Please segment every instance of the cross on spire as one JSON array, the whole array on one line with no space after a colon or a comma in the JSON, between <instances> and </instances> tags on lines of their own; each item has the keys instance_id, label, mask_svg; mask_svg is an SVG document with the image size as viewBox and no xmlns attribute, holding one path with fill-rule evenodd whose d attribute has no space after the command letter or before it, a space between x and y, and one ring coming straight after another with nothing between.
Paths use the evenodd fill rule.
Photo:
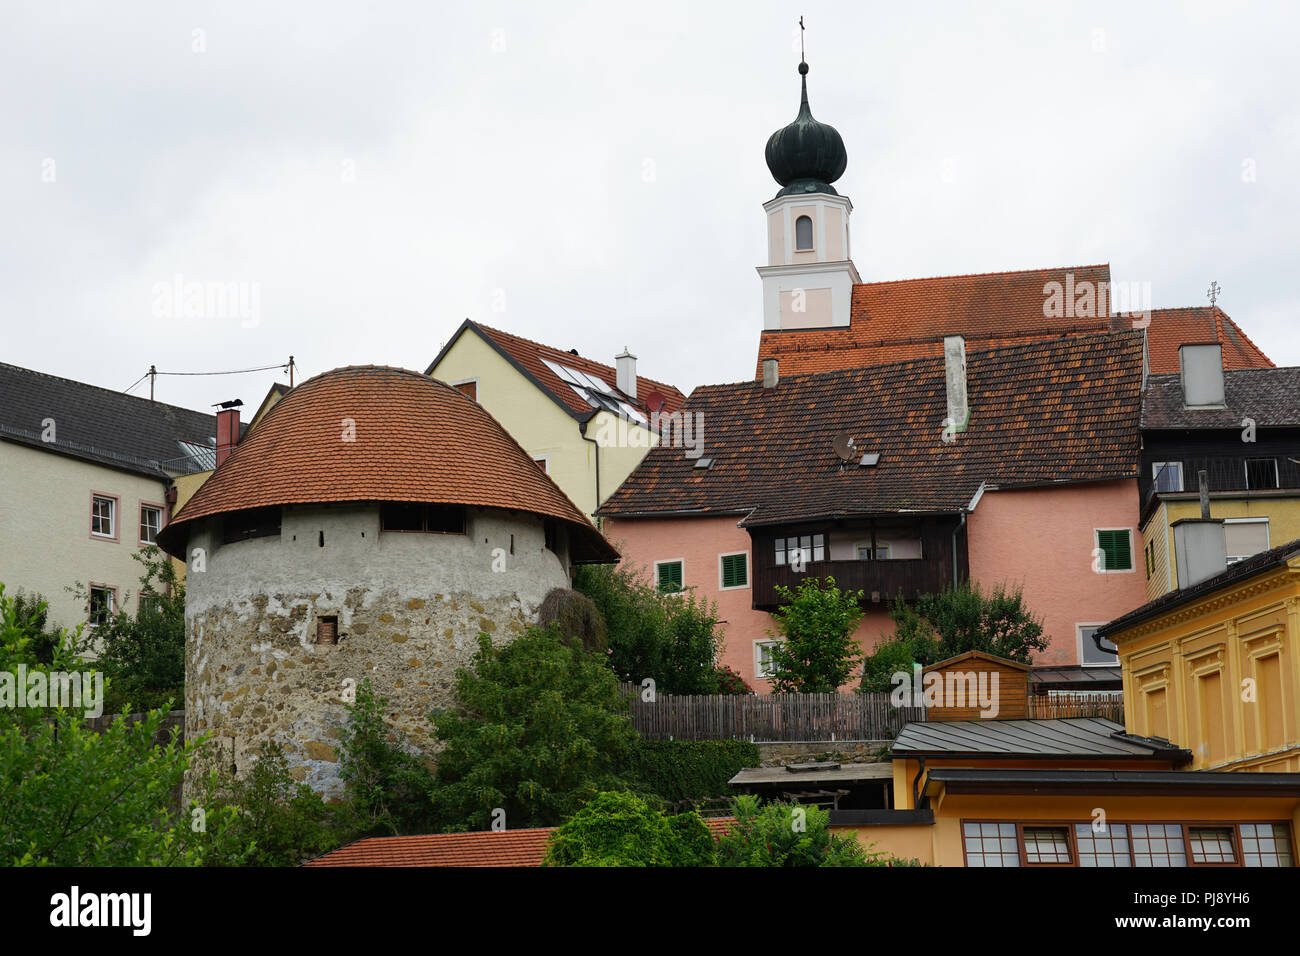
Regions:
<instances>
[{"instance_id":1,"label":"cross on spire","mask_svg":"<svg viewBox=\"0 0 1300 956\"><path fill-rule=\"evenodd\" d=\"M806 61L806 57L804 47L804 42L805 28L802 14L799 20L799 24L801 32L800 36L801 46L801 61Z\"/></svg>"},{"instance_id":2,"label":"cross on spire","mask_svg":"<svg viewBox=\"0 0 1300 956\"><path fill-rule=\"evenodd\" d=\"M1212 281L1207 291L1207 295L1211 303L1212 308L1216 308L1217 298L1222 289L1216 281Z\"/></svg>"}]
</instances>

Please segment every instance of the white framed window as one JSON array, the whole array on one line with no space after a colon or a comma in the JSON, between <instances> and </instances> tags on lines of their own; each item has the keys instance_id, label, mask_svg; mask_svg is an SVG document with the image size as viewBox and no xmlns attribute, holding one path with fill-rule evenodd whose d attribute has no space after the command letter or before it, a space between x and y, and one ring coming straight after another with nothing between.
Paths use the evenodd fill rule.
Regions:
<instances>
[{"instance_id":1,"label":"white framed window","mask_svg":"<svg viewBox=\"0 0 1300 956\"><path fill-rule=\"evenodd\" d=\"M806 215L800 215L795 222L795 251L814 251L814 234L812 218Z\"/></svg>"},{"instance_id":2,"label":"white framed window","mask_svg":"<svg viewBox=\"0 0 1300 956\"><path fill-rule=\"evenodd\" d=\"M748 570L749 558L749 551L719 554L719 590L727 590L746 589L750 586Z\"/></svg>"},{"instance_id":3,"label":"white framed window","mask_svg":"<svg viewBox=\"0 0 1300 956\"><path fill-rule=\"evenodd\" d=\"M163 508L159 505L141 502L139 517L139 543L145 545L156 544L158 534L162 526Z\"/></svg>"},{"instance_id":4,"label":"white framed window","mask_svg":"<svg viewBox=\"0 0 1300 956\"><path fill-rule=\"evenodd\" d=\"M802 551L803 563L825 561L825 534L812 534L779 538L775 541L775 562L777 566L798 563L799 552Z\"/></svg>"},{"instance_id":5,"label":"white framed window","mask_svg":"<svg viewBox=\"0 0 1300 956\"><path fill-rule=\"evenodd\" d=\"M774 662L772 656L772 649L781 642L768 640L754 642L754 673L757 678L770 678L774 672Z\"/></svg>"},{"instance_id":6,"label":"white framed window","mask_svg":"<svg viewBox=\"0 0 1300 956\"><path fill-rule=\"evenodd\" d=\"M1224 518L1224 526L1227 563L1234 563L1269 549L1270 545L1270 531L1269 520L1266 516L1258 518Z\"/></svg>"},{"instance_id":7,"label":"white framed window","mask_svg":"<svg viewBox=\"0 0 1300 956\"><path fill-rule=\"evenodd\" d=\"M1094 530L1094 569L1102 573L1133 573L1135 569L1132 545L1132 528L1099 528Z\"/></svg>"},{"instance_id":8,"label":"white framed window","mask_svg":"<svg viewBox=\"0 0 1300 956\"><path fill-rule=\"evenodd\" d=\"M1096 631L1102 626L1102 623L1084 623L1076 624L1076 631L1079 649L1079 661L1082 666L1113 666L1118 664L1117 648L1113 643L1103 638L1102 643L1103 647L1110 648L1109 652L1099 650L1093 637Z\"/></svg>"},{"instance_id":9,"label":"white framed window","mask_svg":"<svg viewBox=\"0 0 1300 956\"><path fill-rule=\"evenodd\" d=\"M654 562L656 586L662 591L670 592L684 590L684 559L678 558Z\"/></svg>"},{"instance_id":10,"label":"white framed window","mask_svg":"<svg viewBox=\"0 0 1300 956\"><path fill-rule=\"evenodd\" d=\"M116 610L116 588L105 585L90 584L89 591L88 624L93 627L102 626L111 622Z\"/></svg>"},{"instance_id":11,"label":"white framed window","mask_svg":"<svg viewBox=\"0 0 1300 956\"><path fill-rule=\"evenodd\" d=\"M883 543L877 542L875 549L874 560L887 560L891 559L891 544L887 542ZM856 545L855 549L858 560L872 560L872 548L870 542L864 542Z\"/></svg>"},{"instance_id":12,"label":"white framed window","mask_svg":"<svg viewBox=\"0 0 1300 956\"><path fill-rule=\"evenodd\" d=\"M91 510L91 523L90 532L92 537L117 540L117 525L118 497L99 493L92 493Z\"/></svg>"},{"instance_id":13,"label":"white framed window","mask_svg":"<svg viewBox=\"0 0 1300 956\"><path fill-rule=\"evenodd\" d=\"M1154 487L1157 492L1180 492L1184 490L1183 479L1183 467L1181 461L1152 462L1152 472Z\"/></svg>"}]
</instances>

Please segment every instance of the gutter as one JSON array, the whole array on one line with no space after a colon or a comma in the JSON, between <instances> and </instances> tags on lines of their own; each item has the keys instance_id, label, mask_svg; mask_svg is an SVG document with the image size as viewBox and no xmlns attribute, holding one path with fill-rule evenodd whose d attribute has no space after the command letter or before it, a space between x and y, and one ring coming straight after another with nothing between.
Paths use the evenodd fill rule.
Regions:
<instances>
[{"instance_id":1,"label":"gutter","mask_svg":"<svg viewBox=\"0 0 1300 956\"><path fill-rule=\"evenodd\" d=\"M922 796L919 790L919 785L922 777L925 773L925 757L923 756L918 758L919 765L917 774L913 781L912 787L913 795L913 805L914 809L928 809L928 795Z\"/></svg>"},{"instance_id":2,"label":"gutter","mask_svg":"<svg viewBox=\"0 0 1300 956\"><path fill-rule=\"evenodd\" d=\"M595 448L595 500L596 506L593 510L593 513L599 510L602 504L600 493L600 487L599 442L593 439L587 437L587 425L593 416L590 416L579 423L580 435L584 441L591 443Z\"/></svg>"},{"instance_id":3,"label":"gutter","mask_svg":"<svg viewBox=\"0 0 1300 956\"><path fill-rule=\"evenodd\" d=\"M958 576L958 552L957 537L959 533L965 529L967 520L966 512L961 512L961 523L955 528L952 537L953 586L955 590L959 586L960 582Z\"/></svg>"}]
</instances>

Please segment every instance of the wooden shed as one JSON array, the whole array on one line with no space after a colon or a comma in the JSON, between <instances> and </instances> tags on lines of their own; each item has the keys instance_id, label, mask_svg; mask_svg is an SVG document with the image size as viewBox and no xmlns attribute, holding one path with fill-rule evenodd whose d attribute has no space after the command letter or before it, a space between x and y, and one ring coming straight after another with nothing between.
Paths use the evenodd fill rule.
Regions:
<instances>
[{"instance_id":1,"label":"wooden shed","mask_svg":"<svg viewBox=\"0 0 1300 956\"><path fill-rule=\"evenodd\" d=\"M1029 665L978 651L970 651L923 668L923 684L940 695L938 705L930 703L931 697L927 692L927 719L933 721L984 719L1024 719L1028 716L1026 697ZM930 677L931 673L939 675L937 683Z\"/></svg>"}]
</instances>

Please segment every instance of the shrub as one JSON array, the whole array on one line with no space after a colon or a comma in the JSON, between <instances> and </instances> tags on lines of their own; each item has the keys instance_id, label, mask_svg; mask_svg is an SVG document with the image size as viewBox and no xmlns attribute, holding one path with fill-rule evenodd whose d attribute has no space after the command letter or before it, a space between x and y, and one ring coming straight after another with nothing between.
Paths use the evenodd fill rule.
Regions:
<instances>
[{"instance_id":1,"label":"shrub","mask_svg":"<svg viewBox=\"0 0 1300 956\"><path fill-rule=\"evenodd\" d=\"M447 829L482 830L493 824L496 810L504 811L509 828L557 825L600 791L630 789L621 772L636 736L629 717L630 704L604 660L567 640L554 627L532 628L506 646L497 649L483 633L471 668L458 670L456 681L457 710L433 714L436 736L448 746L439 756L433 802L438 821Z\"/></svg>"},{"instance_id":2,"label":"shrub","mask_svg":"<svg viewBox=\"0 0 1300 956\"><path fill-rule=\"evenodd\" d=\"M633 794L622 792L601 792L552 833L544 866L607 866L672 867L709 865L713 858L713 840L703 821L693 812L667 817Z\"/></svg>"},{"instance_id":3,"label":"shrub","mask_svg":"<svg viewBox=\"0 0 1300 956\"><path fill-rule=\"evenodd\" d=\"M564 588L553 588L545 597L538 611L538 625L543 626L555 623L561 633L572 640L576 640L585 649L592 652L603 653L609 650L605 623L596 605L590 598L578 591Z\"/></svg>"},{"instance_id":4,"label":"shrub","mask_svg":"<svg viewBox=\"0 0 1300 956\"><path fill-rule=\"evenodd\" d=\"M743 695L754 694L753 690L743 678L740 673L726 665L718 665L715 669L716 693L720 695Z\"/></svg>"},{"instance_id":5,"label":"shrub","mask_svg":"<svg viewBox=\"0 0 1300 956\"><path fill-rule=\"evenodd\" d=\"M636 781L642 791L655 794L672 805L729 796L734 792L727 782L741 769L758 765L760 758L758 747L749 741L733 740L680 741L651 741L641 740L632 748L628 768L628 776Z\"/></svg>"},{"instance_id":6,"label":"shrub","mask_svg":"<svg viewBox=\"0 0 1300 956\"><path fill-rule=\"evenodd\" d=\"M833 835L829 828L829 813L817 807L786 803L761 804L754 795L740 795L733 800L734 825L718 842L717 859L718 866L783 867L810 866L882 866L888 864L877 854L868 854L855 839Z\"/></svg>"}]
</instances>

